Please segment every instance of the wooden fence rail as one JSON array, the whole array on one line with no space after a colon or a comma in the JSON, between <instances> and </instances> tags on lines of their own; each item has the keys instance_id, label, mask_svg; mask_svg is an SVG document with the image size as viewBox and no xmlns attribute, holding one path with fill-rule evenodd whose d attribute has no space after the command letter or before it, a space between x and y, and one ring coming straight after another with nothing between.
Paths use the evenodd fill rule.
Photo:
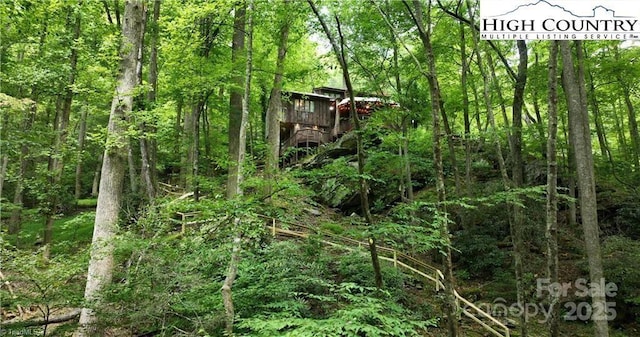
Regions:
<instances>
[{"instance_id":1,"label":"wooden fence rail","mask_svg":"<svg viewBox=\"0 0 640 337\"><path fill-rule=\"evenodd\" d=\"M324 244L330 246L350 251L365 247L368 247L368 243L328 232L319 230L313 227L285 221L277 220L274 218L262 216L269 221L266 224L269 228L271 235L275 236L306 239L312 236ZM397 268L401 268L412 272L428 280L434 284L436 291L444 290L444 275L441 270L409 255L391 248L382 246L376 246L379 259L391 262ZM495 336L500 337L510 337L510 329L501 322L466 299L454 291L458 304L458 310L463 314L479 324L489 332ZM460 307L461 302L464 306Z\"/></svg>"}]
</instances>

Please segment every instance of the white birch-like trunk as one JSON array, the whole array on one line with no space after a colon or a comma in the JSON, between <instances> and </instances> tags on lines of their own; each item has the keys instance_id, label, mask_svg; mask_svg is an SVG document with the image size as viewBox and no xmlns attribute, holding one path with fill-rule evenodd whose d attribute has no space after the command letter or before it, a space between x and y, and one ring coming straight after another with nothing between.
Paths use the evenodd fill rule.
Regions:
<instances>
[{"instance_id":1,"label":"white birch-like trunk","mask_svg":"<svg viewBox=\"0 0 640 337\"><path fill-rule=\"evenodd\" d=\"M113 240L116 233L122 197L123 185L127 163L128 140L125 134L126 130L125 120L127 112L131 111L133 103L133 90L136 85L136 74L137 52L139 48L142 25L143 4L141 0L126 1L123 25L123 42L121 48L121 57L117 88L112 103L100 182L100 191L98 198L86 287L84 298L91 305L82 309L79 323L79 327L73 336L80 337L97 336L96 326L97 320L93 307L99 304L99 293L111 283L113 268Z\"/></svg>"}]
</instances>

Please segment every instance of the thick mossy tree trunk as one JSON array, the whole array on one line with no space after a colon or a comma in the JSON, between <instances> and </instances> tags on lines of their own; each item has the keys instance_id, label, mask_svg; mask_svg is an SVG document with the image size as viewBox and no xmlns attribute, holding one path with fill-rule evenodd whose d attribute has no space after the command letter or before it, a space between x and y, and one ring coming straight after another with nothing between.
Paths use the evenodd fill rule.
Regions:
<instances>
[{"instance_id":1,"label":"thick mossy tree trunk","mask_svg":"<svg viewBox=\"0 0 640 337\"><path fill-rule=\"evenodd\" d=\"M604 284L604 278L600 245L595 184L594 163L593 159L584 74L584 56L580 41L574 41L577 64L575 68L574 58L569 41L560 41L560 50L563 62L562 81L569 114L569 133L574 153L581 219L589 268L590 280L592 284ZM603 287L592 287L590 293L592 300L593 313L591 318L595 324L595 337L609 337L606 299Z\"/></svg>"},{"instance_id":2,"label":"thick mossy tree trunk","mask_svg":"<svg viewBox=\"0 0 640 337\"><path fill-rule=\"evenodd\" d=\"M368 225L373 226L373 218L370 210L369 197L369 188L368 183L364 175L365 155L363 145L360 122L355 107L354 93L344 48L344 38L341 29L339 18L335 16L340 42L339 44L327 25L320 11L312 0L307 0L315 15L319 21L325 34L331 43L334 53L341 67L343 78L347 87L350 100L350 113L356 137L359 179L359 187L361 206L364 217ZM383 282L380 265L377 253L377 249L375 237L371 236L369 239L369 247L374 273L375 283L378 288L383 288Z\"/></svg>"},{"instance_id":3,"label":"thick mossy tree trunk","mask_svg":"<svg viewBox=\"0 0 640 337\"><path fill-rule=\"evenodd\" d=\"M93 308L98 304L99 293L112 281L114 240L117 228L123 193L123 185L127 163L127 150L129 141L126 135L126 116L132 110L134 90L136 83L136 58L140 43L143 15L143 0L131 0L126 2L122 31L123 39L120 51L120 66L118 74L118 82L111 108L100 182L100 191L98 198L86 287L84 297L90 306L83 308L79 322L79 326L74 335L78 337L87 337L99 335L95 330L98 319Z\"/></svg>"}]
</instances>

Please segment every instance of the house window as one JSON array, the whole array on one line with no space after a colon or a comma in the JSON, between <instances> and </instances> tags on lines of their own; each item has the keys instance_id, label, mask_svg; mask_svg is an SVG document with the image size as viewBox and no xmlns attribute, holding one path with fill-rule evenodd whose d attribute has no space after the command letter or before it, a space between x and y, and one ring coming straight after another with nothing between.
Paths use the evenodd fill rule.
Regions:
<instances>
[{"instance_id":1,"label":"house window","mask_svg":"<svg viewBox=\"0 0 640 337\"><path fill-rule=\"evenodd\" d=\"M302 122L311 123L312 118L312 114L315 112L315 108L314 101L299 99L294 100L294 105L301 123Z\"/></svg>"}]
</instances>

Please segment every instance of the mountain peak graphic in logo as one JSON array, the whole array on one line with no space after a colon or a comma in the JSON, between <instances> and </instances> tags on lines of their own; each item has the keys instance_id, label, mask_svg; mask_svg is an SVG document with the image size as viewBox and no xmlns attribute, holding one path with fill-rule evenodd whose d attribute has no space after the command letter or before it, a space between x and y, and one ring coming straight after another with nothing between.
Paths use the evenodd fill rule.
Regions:
<instances>
[{"instance_id":1,"label":"mountain peak graphic in logo","mask_svg":"<svg viewBox=\"0 0 640 337\"><path fill-rule=\"evenodd\" d=\"M620 16L616 15L614 10L608 8L602 5L595 6L589 15L579 15L568 9L560 5L551 3L550 1L545 0L541 0L517 6L516 8L502 14L490 16L491 17L501 17L523 12L529 13L534 12L547 13L552 13L556 16L562 17L563 16L571 16L577 18L592 18L597 16L599 11L607 14L599 14L599 15L617 18L628 18L631 16Z\"/></svg>"}]
</instances>

